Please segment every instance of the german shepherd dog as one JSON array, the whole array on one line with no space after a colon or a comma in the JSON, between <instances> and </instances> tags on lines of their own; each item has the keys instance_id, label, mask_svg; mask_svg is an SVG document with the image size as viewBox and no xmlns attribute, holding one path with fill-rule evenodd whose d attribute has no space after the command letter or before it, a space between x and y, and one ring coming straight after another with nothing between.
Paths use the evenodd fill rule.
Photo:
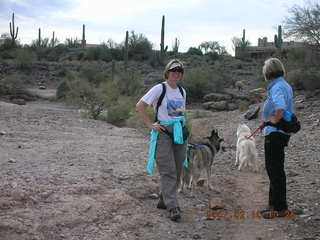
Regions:
<instances>
[{"instance_id":1,"label":"german shepherd dog","mask_svg":"<svg viewBox=\"0 0 320 240\"><path fill-rule=\"evenodd\" d=\"M210 183L211 173L211 169L213 162L215 156L221 147L221 142L225 140L218 135L218 131L216 129L212 129L211 136L205 138L198 144L188 144L187 152L188 164L188 168L183 167L178 188L178 192L182 192L185 186L192 191L199 182L202 171L206 173L206 180L208 191L213 189Z\"/></svg>"}]
</instances>

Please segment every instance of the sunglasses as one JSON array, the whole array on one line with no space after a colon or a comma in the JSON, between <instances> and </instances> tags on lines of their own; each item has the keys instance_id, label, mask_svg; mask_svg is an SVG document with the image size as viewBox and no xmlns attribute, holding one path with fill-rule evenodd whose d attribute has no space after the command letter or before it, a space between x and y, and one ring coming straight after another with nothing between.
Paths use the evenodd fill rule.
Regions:
<instances>
[{"instance_id":1,"label":"sunglasses","mask_svg":"<svg viewBox=\"0 0 320 240\"><path fill-rule=\"evenodd\" d=\"M184 72L183 68L179 67L176 67L167 71L172 72L176 72L183 73Z\"/></svg>"}]
</instances>

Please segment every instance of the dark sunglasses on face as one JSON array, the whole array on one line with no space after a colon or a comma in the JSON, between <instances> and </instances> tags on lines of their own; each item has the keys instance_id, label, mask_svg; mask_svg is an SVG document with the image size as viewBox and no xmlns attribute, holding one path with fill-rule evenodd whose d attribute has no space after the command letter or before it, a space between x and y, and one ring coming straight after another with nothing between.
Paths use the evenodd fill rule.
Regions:
<instances>
[{"instance_id":1,"label":"dark sunglasses on face","mask_svg":"<svg viewBox=\"0 0 320 240\"><path fill-rule=\"evenodd\" d=\"M179 67L176 67L167 71L172 72L176 72L183 73L184 72L183 68Z\"/></svg>"}]
</instances>

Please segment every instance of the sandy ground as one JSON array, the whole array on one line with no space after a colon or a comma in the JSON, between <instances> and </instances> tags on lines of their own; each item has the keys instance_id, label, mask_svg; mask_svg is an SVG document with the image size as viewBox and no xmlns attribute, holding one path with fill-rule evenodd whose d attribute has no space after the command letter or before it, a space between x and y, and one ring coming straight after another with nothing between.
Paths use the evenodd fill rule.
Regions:
<instances>
[{"instance_id":1,"label":"sandy ground","mask_svg":"<svg viewBox=\"0 0 320 240\"><path fill-rule=\"evenodd\" d=\"M153 177L146 174L146 163L148 151L148 136L135 129L116 127L104 122L81 118L78 111L58 103L39 101L29 102L24 107L0 101L0 240L56 240L60 239L77 240L169 239L246 240L320 239L320 218L319 139L319 102L307 102L297 115L303 120L303 129L291 139L287 152L286 163L288 190L288 199L290 208L303 210L302 215L296 215L289 219L262 220L255 213L266 206L268 191L268 179L264 170L263 155L263 139L260 135L256 137L261 169L257 174L246 170L240 172L233 166L236 153L232 149L236 142L235 133L238 124L245 121L240 111L213 113L209 117L192 121L192 129L195 139L208 135L213 126L219 130L229 148L225 152L217 154L213 167L213 176L211 180L214 190L209 192L205 187L199 187L192 193L188 190L178 195L182 211L182 220L178 223L171 222L167 217L167 212L156 208L157 199L153 195L158 192L159 178L157 172ZM203 217L208 213L210 201L223 206L224 211L213 220L204 221ZM253 120L247 123L251 129L256 129L260 120Z\"/></svg>"}]
</instances>

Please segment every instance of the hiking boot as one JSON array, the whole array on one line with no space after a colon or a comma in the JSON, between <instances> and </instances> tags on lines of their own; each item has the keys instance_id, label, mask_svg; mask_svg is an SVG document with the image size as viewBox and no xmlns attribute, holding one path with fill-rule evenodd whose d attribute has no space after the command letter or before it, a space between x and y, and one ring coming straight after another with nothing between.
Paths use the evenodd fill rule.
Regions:
<instances>
[{"instance_id":1,"label":"hiking boot","mask_svg":"<svg viewBox=\"0 0 320 240\"><path fill-rule=\"evenodd\" d=\"M163 210L167 209L167 208L164 202L162 194L160 194L159 199L157 206L158 209L165 209Z\"/></svg>"},{"instance_id":2,"label":"hiking boot","mask_svg":"<svg viewBox=\"0 0 320 240\"><path fill-rule=\"evenodd\" d=\"M173 208L169 210L169 216L170 220L177 222L181 217L179 208L177 207L178 208Z\"/></svg>"},{"instance_id":3,"label":"hiking boot","mask_svg":"<svg viewBox=\"0 0 320 240\"><path fill-rule=\"evenodd\" d=\"M286 209L278 211L274 210L265 210L260 212L261 216L265 219L273 219L278 217L281 218L289 218L291 214L291 211L290 211Z\"/></svg>"}]
</instances>

